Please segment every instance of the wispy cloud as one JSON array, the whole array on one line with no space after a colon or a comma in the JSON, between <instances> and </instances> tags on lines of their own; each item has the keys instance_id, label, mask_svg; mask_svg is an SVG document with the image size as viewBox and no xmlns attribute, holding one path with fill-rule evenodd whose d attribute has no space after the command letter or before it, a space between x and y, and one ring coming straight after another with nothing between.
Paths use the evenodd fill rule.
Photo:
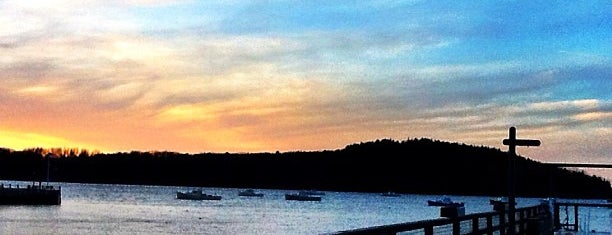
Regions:
<instances>
[{"instance_id":1,"label":"wispy cloud","mask_svg":"<svg viewBox=\"0 0 612 235\"><path fill-rule=\"evenodd\" d=\"M541 159L552 159L565 151L574 155L592 155L592 159L606 159L610 150L612 75L610 34L612 10L606 1L578 2L539 2L515 1L458 3L450 1L377 1L357 2L335 1L292 2L282 1L232 1L214 2L157 0L109 1L63 1L0 1L0 100L0 131L18 133L5 142L19 148L26 142L62 145L73 143L99 147L104 150L163 149L182 151L260 151L337 148L349 143L379 138L429 137L478 144L497 146L511 125L517 125L522 134L543 139L543 147L525 152ZM583 145L572 150L570 138Z\"/></svg>"}]
</instances>

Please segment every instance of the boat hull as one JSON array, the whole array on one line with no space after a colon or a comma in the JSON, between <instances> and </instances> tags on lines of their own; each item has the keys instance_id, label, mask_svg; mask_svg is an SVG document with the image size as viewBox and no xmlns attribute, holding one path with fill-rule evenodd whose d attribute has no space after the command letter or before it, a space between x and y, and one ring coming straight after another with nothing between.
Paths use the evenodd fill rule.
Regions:
<instances>
[{"instance_id":1,"label":"boat hull","mask_svg":"<svg viewBox=\"0 0 612 235\"><path fill-rule=\"evenodd\" d=\"M265 195L262 193L258 193L254 190L250 189L246 190L245 190L238 193L239 196L248 197L262 197Z\"/></svg>"},{"instance_id":2,"label":"boat hull","mask_svg":"<svg viewBox=\"0 0 612 235\"><path fill-rule=\"evenodd\" d=\"M255 193L251 194L247 193L239 193L239 196L248 197L262 197L264 196L263 193Z\"/></svg>"},{"instance_id":3,"label":"boat hull","mask_svg":"<svg viewBox=\"0 0 612 235\"><path fill-rule=\"evenodd\" d=\"M464 203L452 202L451 203L447 202L436 201L432 200L428 200L428 206L433 206L450 207L463 207L464 205Z\"/></svg>"},{"instance_id":4,"label":"boat hull","mask_svg":"<svg viewBox=\"0 0 612 235\"><path fill-rule=\"evenodd\" d=\"M305 201L321 201L321 197L317 196L304 195L294 194L285 194L285 198L286 200Z\"/></svg>"},{"instance_id":5,"label":"boat hull","mask_svg":"<svg viewBox=\"0 0 612 235\"><path fill-rule=\"evenodd\" d=\"M177 192L176 198L178 199L189 200L221 200L222 198L222 196L217 195L199 194L185 193L181 192Z\"/></svg>"}]
</instances>

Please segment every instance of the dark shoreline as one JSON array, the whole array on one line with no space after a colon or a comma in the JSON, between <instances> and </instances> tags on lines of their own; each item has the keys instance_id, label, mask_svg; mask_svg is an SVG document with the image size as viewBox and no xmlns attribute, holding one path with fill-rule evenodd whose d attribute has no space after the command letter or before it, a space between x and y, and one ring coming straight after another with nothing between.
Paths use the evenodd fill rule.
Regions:
<instances>
[{"instance_id":1,"label":"dark shoreline","mask_svg":"<svg viewBox=\"0 0 612 235\"><path fill-rule=\"evenodd\" d=\"M88 155L74 152L63 155L45 153L42 148L23 151L0 150L0 178L27 181L45 181L48 166L50 180L62 182L211 187L289 189L313 189L331 191L372 192L392 192L418 194L439 194L489 196L502 196L507 194L507 154L498 149L424 139L415 139L400 141L386 139L350 145L342 149L312 152L243 153L239 154L217 153L186 154L171 152L137 152ZM600 177L586 175L582 172L553 167L519 156L516 161L517 177L516 193L519 197L598 198L610 198L612 194L610 182Z\"/></svg>"}]
</instances>

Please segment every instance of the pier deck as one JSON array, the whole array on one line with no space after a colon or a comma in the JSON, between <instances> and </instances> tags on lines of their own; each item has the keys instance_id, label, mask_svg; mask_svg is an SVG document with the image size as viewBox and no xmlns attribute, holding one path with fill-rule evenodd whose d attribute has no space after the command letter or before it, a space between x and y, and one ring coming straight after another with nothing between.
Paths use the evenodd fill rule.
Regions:
<instances>
[{"instance_id":1,"label":"pier deck","mask_svg":"<svg viewBox=\"0 0 612 235\"><path fill-rule=\"evenodd\" d=\"M36 185L35 184L23 186L17 185L8 185L0 184L0 205L61 205L61 187L57 187L45 185L40 184Z\"/></svg>"},{"instance_id":2,"label":"pier deck","mask_svg":"<svg viewBox=\"0 0 612 235\"><path fill-rule=\"evenodd\" d=\"M388 234L422 234L426 235L441 234L451 234L456 235L471 234L475 235L486 234L498 234L503 235L510 234L509 229L511 227L509 217L510 213L506 210L471 214L452 218L444 218L371 227L336 232L331 234L335 235ZM556 202L551 205L547 204L543 204L536 206L521 208L517 208L515 212L515 234L536 235L611 235L610 231L579 231L579 223L577 213L579 207L595 207L612 208L612 203L596 204L598 203L582 203ZM559 211L564 207L570 207L574 208L575 216L572 223L561 223Z\"/></svg>"},{"instance_id":3,"label":"pier deck","mask_svg":"<svg viewBox=\"0 0 612 235\"><path fill-rule=\"evenodd\" d=\"M506 235L510 225L507 211L495 211L465 215L452 218L444 218L380 226L358 229L341 231L330 234L336 235L389 234L422 234L426 235L441 234L451 234L455 235L466 234L473 234L477 235L486 234L497 234ZM538 205L538 206L519 208L515 212L515 228L516 234L553 234L551 214L548 205Z\"/></svg>"}]
</instances>

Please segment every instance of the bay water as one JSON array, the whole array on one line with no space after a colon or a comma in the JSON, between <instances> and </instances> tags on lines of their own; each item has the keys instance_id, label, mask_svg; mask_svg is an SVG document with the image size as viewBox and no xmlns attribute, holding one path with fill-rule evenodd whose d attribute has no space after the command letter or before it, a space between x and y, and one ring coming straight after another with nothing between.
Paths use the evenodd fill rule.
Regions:
<instances>
[{"instance_id":1,"label":"bay water","mask_svg":"<svg viewBox=\"0 0 612 235\"><path fill-rule=\"evenodd\" d=\"M376 193L340 192L325 191L320 202L286 201L283 194L296 192L292 190L256 189L256 191L264 193L264 197L239 197L239 188L201 188L205 193L221 195L223 200L215 201L176 200L176 191L189 191L196 188L189 187L67 183L50 183L62 187L62 204L58 206L0 206L0 234L284 234L319 234L350 229L439 218L439 208L427 206L427 200L440 198L439 195L404 194L399 197L386 197ZM590 230L603 231L610 231L612 212L604 208L587 208L580 211L581 226ZM455 201L461 201L465 203L466 214L470 213L491 211L492 207L489 203L490 197L472 196L449 196ZM532 206L539 203L539 198L517 198L518 207ZM29 183L11 181L6 183L25 185Z\"/></svg>"}]
</instances>

